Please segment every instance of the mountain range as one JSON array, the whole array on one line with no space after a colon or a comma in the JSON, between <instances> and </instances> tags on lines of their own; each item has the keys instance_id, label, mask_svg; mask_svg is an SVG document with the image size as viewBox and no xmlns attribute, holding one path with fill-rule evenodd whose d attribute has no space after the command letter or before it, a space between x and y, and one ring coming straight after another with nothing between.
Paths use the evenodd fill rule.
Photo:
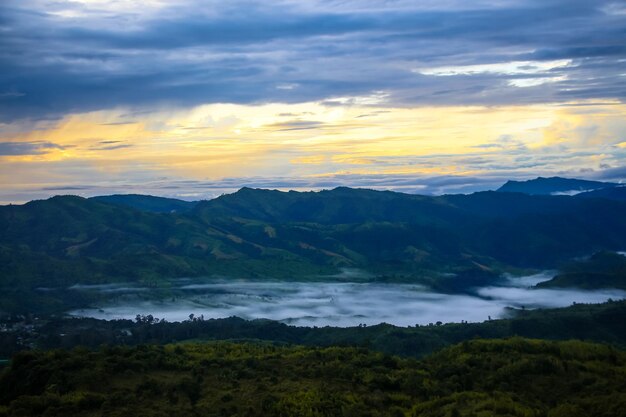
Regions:
<instances>
[{"instance_id":1,"label":"mountain range","mask_svg":"<svg viewBox=\"0 0 626 417\"><path fill-rule=\"evenodd\" d=\"M466 195L427 196L341 187L317 192L287 192L246 188L212 200L191 203L149 196L112 196L87 199L75 196L59 196L26 204L0 206L0 287L4 290L0 300L5 306L24 307L23 303L57 303L45 292L50 288L65 288L72 285L135 281L157 286L171 278L214 275L258 279L329 279L343 268L363 269L380 279L427 282L436 286L452 276L469 283L487 281L502 272L533 268L554 268L573 258L604 250L617 251L626 249L626 201L602 198L538 195L508 192L483 192Z\"/></svg>"}]
</instances>

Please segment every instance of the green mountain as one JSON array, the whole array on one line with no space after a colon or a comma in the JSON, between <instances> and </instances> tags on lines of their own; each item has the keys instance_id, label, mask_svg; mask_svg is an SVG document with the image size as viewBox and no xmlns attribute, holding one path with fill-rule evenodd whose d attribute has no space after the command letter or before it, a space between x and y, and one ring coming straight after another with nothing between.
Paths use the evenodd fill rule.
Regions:
<instances>
[{"instance_id":1,"label":"green mountain","mask_svg":"<svg viewBox=\"0 0 626 417\"><path fill-rule=\"evenodd\" d=\"M524 181L509 181L497 190L499 192L514 192L535 195L572 194L594 190L609 188L619 185L614 183L555 177L546 178L539 177L535 179Z\"/></svg>"},{"instance_id":2,"label":"green mountain","mask_svg":"<svg viewBox=\"0 0 626 417\"><path fill-rule=\"evenodd\" d=\"M339 188L327 191L304 193L246 189L236 193L198 204L192 213L208 224L218 224L238 235L263 244L292 245L288 248L295 251L294 242L301 245L300 254L323 251L334 254L339 263L365 267L387 266L395 263L408 268L421 267L440 269L442 264L473 262L501 263L519 267L554 267L558 262L605 248L624 248L626 222L621 213L626 206L623 202L576 199L565 196L533 196L511 193L486 192L464 195L433 197L357 189Z\"/></svg>"},{"instance_id":3,"label":"green mountain","mask_svg":"<svg viewBox=\"0 0 626 417\"><path fill-rule=\"evenodd\" d=\"M487 192L464 195L433 197L358 189L342 188L318 192L284 192L244 188L236 193L199 203L187 213L158 213L97 200L70 196L0 207L0 310L23 309L48 310L69 303L84 305L84 300L59 299L45 290L77 284L137 281L155 287L167 287L167 280L187 276L222 275L241 278L316 279L336 273L341 266L365 269L382 279L417 280L449 291L462 291L465 287L483 284L512 268L552 268L572 258L603 250L618 251L626 247L626 202L558 196L536 196L514 193ZM460 279L445 282L442 272Z\"/></svg>"},{"instance_id":4,"label":"green mountain","mask_svg":"<svg viewBox=\"0 0 626 417\"><path fill-rule=\"evenodd\" d=\"M198 202L191 202L177 199L158 197L148 195L128 194L115 194L117 195L99 196L91 198L98 201L120 206L130 207L143 211L159 213L182 213L187 212L193 209Z\"/></svg>"},{"instance_id":5,"label":"green mountain","mask_svg":"<svg viewBox=\"0 0 626 417\"><path fill-rule=\"evenodd\" d=\"M21 206L12 205L0 207L0 262L2 285L7 287L20 286L27 280L38 286L51 287L76 283L100 283L115 280L136 280L149 281L154 278L228 272L232 260L239 258L253 259L261 257L262 249L235 242L228 232L215 230L192 216L146 212L131 208L73 196L60 196L43 201L34 201ZM271 260L275 254L263 253L266 259Z\"/></svg>"}]
</instances>

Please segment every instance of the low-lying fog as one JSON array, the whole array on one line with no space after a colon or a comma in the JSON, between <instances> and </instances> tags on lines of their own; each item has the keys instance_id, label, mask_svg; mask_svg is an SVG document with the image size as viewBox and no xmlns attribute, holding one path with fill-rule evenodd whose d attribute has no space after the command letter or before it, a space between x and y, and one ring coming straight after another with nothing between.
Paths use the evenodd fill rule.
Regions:
<instances>
[{"instance_id":1,"label":"low-lying fog","mask_svg":"<svg viewBox=\"0 0 626 417\"><path fill-rule=\"evenodd\" d=\"M83 286L72 289L83 291L97 291L123 295L116 302L93 309L72 311L72 315L109 319L134 319L137 314L148 315L172 321L184 321L193 313L197 317L203 315L205 319L235 316L247 319L265 318L302 326L337 326L344 327L362 324L372 325L384 322L400 326L440 322L478 322L493 318L500 318L506 315L507 307L521 308L562 307L576 303L598 303L613 299L626 298L626 292L619 290L537 289L530 287L542 281L550 279L553 275L546 273L526 277L508 278L505 285L480 288L475 295L437 293L418 285L388 283L338 282L274 282L210 280L202 283L181 280L175 290L177 295L162 301L150 301L149 290L125 285Z\"/></svg>"}]
</instances>

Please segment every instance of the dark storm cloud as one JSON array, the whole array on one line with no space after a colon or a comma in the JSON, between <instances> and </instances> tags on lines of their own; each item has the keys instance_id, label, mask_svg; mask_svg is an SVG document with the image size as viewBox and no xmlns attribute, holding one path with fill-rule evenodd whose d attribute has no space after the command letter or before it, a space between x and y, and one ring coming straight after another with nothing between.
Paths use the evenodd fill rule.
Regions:
<instances>
[{"instance_id":1,"label":"dark storm cloud","mask_svg":"<svg viewBox=\"0 0 626 417\"><path fill-rule=\"evenodd\" d=\"M133 108L168 105L183 106L220 102L240 103L320 101L336 105L338 97L367 96L384 90L388 105L520 104L588 99L623 99L626 95L626 47L623 41L626 35L623 3L610 1L526 0L507 2L443 2L435 3L423 2L332 2L265 2L241 1L205 3L200 1L174 2L171 7L151 10L94 10L78 3L9 0L0 5L0 120L58 116L71 111L87 111L122 106ZM434 68L502 64L516 61L547 62L567 59L567 65L532 69L520 67L514 72L487 70L443 76L428 73ZM70 11L80 17L62 17L58 13Z\"/></svg>"}]
</instances>

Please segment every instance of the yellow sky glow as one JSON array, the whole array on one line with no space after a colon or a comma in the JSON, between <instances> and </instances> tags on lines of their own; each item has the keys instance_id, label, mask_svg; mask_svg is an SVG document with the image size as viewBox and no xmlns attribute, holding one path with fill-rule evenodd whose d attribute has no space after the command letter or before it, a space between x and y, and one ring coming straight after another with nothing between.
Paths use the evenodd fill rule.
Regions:
<instances>
[{"instance_id":1,"label":"yellow sky glow","mask_svg":"<svg viewBox=\"0 0 626 417\"><path fill-rule=\"evenodd\" d=\"M105 174L119 172L138 165L151 169L163 169L183 178L216 179L233 176L241 177L270 175L319 176L347 173L401 173L462 175L479 173L486 168L472 164L476 157L489 157L495 161L541 155L559 146L567 146L575 164L590 164L591 169L612 156L601 149L624 149L626 105L617 103L564 105L540 105L493 107L441 107L395 108L349 105L327 106L317 103L292 104L271 104L256 106L217 104L199 106L190 110L166 110L134 116L128 109L122 109L69 115L55 124L4 137L2 141L32 143L52 143L59 147L48 147L33 155L10 155L2 157L4 165L33 167L38 164L80 161ZM574 152L592 148L601 150L594 155L577 159ZM8 172L0 172L2 182L8 181ZM30 183L27 169L23 183Z\"/></svg>"}]
</instances>

